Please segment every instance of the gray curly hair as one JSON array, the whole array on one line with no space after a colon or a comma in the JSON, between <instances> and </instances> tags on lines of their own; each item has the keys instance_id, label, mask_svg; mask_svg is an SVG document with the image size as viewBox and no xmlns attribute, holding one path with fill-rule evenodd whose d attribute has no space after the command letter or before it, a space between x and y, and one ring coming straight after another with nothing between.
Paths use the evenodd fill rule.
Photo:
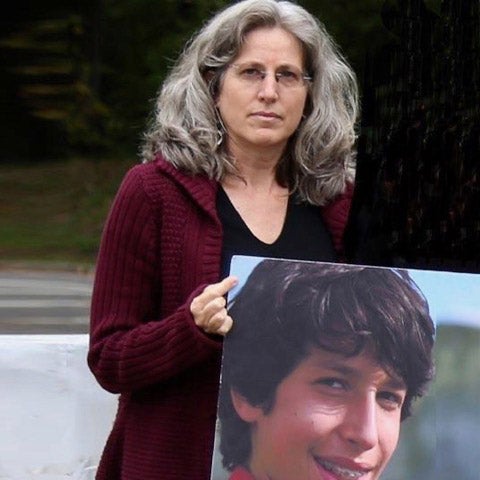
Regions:
<instances>
[{"instance_id":1,"label":"gray curly hair","mask_svg":"<svg viewBox=\"0 0 480 480\"><path fill-rule=\"evenodd\" d=\"M225 70L239 54L247 34L254 29L264 27L280 27L297 37L305 51L306 71L312 78L308 92L304 119L291 139L277 168L277 180L292 191L296 191L303 200L315 205L323 205L345 189L346 182L354 181L355 159L353 147L356 138L355 125L358 113L358 89L355 75L322 24L303 8L288 1L262 0L244 0L224 9L212 18L189 42L165 81L158 96L153 121L146 134L142 151L143 161L152 161L159 153L176 167L192 174L204 174L219 181L228 173L237 174L234 159L230 157L223 142L219 145L219 120L215 104Z\"/></svg>"}]
</instances>

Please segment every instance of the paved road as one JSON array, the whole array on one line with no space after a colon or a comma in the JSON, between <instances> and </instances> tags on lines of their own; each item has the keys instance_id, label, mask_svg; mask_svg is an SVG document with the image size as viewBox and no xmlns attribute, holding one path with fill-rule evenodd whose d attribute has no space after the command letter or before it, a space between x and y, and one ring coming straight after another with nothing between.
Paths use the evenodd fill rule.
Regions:
<instances>
[{"instance_id":1,"label":"paved road","mask_svg":"<svg viewBox=\"0 0 480 480\"><path fill-rule=\"evenodd\" d=\"M92 276L85 274L76 274L68 272L32 272L0 270L0 334L39 333L86 333L88 329L88 321L92 284Z\"/></svg>"}]
</instances>

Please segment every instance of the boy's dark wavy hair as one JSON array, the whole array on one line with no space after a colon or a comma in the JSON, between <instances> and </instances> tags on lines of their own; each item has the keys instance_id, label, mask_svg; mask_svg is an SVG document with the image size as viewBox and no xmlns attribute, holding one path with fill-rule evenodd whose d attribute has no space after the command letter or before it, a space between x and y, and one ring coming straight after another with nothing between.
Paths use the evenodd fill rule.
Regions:
<instances>
[{"instance_id":1,"label":"boy's dark wavy hair","mask_svg":"<svg viewBox=\"0 0 480 480\"><path fill-rule=\"evenodd\" d=\"M219 404L221 439L220 449L225 467L230 470L239 465L247 465L251 449L250 426L238 416L232 404L230 392L235 390L253 405L261 406L266 414L273 407L277 385L309 354L311 348L320 348L352 357L360 353L367 343L373 347L375 356L382 367L403 380L408 388L401 416L402 420L410 416L413 398L422 396L434 373L432 353L435 330L426 300L406 270L278 260L265 260L256 266L238 295L232 301L229 310L235 325L225 341Z\"/></svg>"}]
</instances>

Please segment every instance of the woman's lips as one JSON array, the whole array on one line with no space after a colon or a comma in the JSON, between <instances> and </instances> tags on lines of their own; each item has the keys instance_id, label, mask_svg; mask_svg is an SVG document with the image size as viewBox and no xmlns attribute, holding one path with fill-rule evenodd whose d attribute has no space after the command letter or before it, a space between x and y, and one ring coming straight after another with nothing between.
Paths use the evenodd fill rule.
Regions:
<instances>
[{"instance_id":1,"label":"woman's lips","mask_svg":"<svg viewBox=\"0 0 480 480\"><path fill-rule=\"evenodd\" d=\"M251 115L257 117L259 117L265 119L278 119L282 118L277 114L273 112L269 112L259 111L260 112L255 112Z\"/></svg>"}]
</instances>

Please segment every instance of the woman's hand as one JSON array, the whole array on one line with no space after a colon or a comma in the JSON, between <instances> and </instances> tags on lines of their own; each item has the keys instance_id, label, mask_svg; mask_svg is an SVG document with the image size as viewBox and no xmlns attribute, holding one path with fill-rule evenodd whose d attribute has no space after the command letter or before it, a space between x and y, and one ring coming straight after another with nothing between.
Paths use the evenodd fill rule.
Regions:
<instances>
[{"instance_id":1,"label":"woman's hand","mask_svg":"<svg viewBox=\"0 0 480 480\"><path fill-rule=\"evenodd\" d=\"M225 295L238 283L238 279L233 276L229 276L220 282L209 285L204 289L202 293L193 299L190 305L190 310L193 316L195 324L207 333L212 334L225 335L231 328L233 323L232 318L228 315L226 307L226 300Z\"/></svg>"}]
</instances>

